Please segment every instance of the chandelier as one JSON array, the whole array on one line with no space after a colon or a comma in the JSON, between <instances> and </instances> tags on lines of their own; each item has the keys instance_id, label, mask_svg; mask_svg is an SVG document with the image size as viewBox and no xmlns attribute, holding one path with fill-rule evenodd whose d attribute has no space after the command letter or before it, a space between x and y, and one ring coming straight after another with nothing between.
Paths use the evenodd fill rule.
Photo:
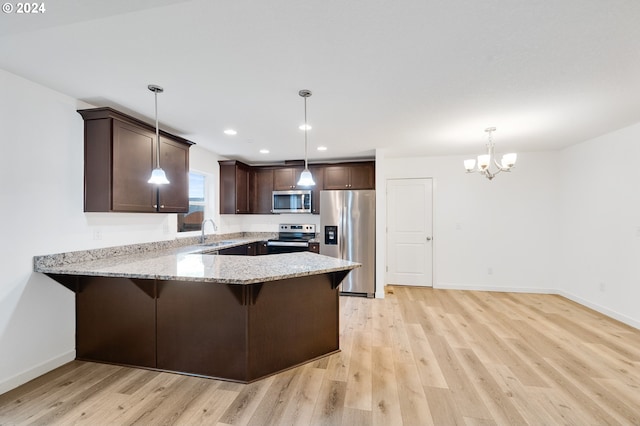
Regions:
<instances>
[{"instance_id":1,"label":"chandelier","mask_svg":"<svg viewBox=\"0 0 640 426\"><path fill-rule=\"evenodd\" d=\"M517 153L509 153L503 155L500 163L495 159L494 150L495 146L492 137L492 133L497 129L494 127L490 127L484 130L488 133L487 153L477 157L477 169L476 167L476 159L468 159L463 162L467 173L478 172L484 175L487 179L492 180L495 176L501 172L509 172L515 165L517 158ZM491 167L495 165L495 169L492 171Z\"/></svg>"}]
</instances>

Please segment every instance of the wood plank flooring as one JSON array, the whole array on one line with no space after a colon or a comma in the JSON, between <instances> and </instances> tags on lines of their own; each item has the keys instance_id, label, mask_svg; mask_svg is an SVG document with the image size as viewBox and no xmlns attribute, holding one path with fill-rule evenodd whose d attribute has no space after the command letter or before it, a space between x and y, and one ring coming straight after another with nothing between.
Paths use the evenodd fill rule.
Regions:
<instances>
[{"instance_id":1,"label":"wood plank flooring","mask_svg":"<svg viewBox=\"0 0 640 426\"><path fill-rule=\"evenodd\" d=\"M388 286L385 300L341 297L341 352L248 385L93 363L74 361L0 397L0 425L12 425L416 425L640 425L640 331L558 296L548 295L443 290Z\"/></svg>"}]
</instances>

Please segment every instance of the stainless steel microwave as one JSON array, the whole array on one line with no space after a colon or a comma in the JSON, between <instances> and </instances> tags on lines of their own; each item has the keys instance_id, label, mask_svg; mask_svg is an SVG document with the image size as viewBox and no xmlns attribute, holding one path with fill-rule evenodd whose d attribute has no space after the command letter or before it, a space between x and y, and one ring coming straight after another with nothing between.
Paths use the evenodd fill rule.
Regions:
<instances>
[{"instance_id":1,"label":"stainless steel microwave","mask_svg":"<svg viewBox=\"0 0 640 426\"><path fill-rule=\"evenodd\" d=\"M272 213L312 213L311 200L311 190L287 190L285 191L273 191L272 200Z\"/></svg>"}]
</instances>

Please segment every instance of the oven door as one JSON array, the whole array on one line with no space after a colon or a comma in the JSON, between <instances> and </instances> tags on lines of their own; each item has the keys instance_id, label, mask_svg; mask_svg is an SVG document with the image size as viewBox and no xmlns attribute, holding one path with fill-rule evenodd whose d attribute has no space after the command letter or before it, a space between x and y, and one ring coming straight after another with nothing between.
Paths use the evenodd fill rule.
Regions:
<instances>
[{"instance_id":1,"label":"oven door","mask_svg":"<svg viewBox=\"0 0 640 426\"><path fill-rule=\"evenodd\" d=\"M267 254L276 254L287 253L300 252L309 251L309 244L306 242L280 241L267 241Z\"/></svg>"}]
</instances>

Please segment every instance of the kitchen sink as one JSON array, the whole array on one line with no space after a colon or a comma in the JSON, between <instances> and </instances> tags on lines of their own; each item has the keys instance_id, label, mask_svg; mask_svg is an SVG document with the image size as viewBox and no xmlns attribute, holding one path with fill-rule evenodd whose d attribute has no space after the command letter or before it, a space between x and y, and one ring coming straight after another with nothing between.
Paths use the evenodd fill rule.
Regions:
<instances>
[{"instance_id":1,"label":"kitchen sink","mask_svg":"<svg viewBox=\"0 0 640 426\"><path fill-rule=\"evenodd\" d=\"M220 247L228 244L227 242L223 241L219 241L215 242L202 244L201 245L205 247Z\"/></svg>"},{"instance_id":2,"label":"kitchen sink","mask_svg":"<svg viewBox=\"0 0 640 426\"><path fill-rule=\"evenodd\" d=\"M201 244L201 246L208 247L221 247L236 244L243 243L243 241L239 240L221 240L223 241L218 241L209 243Z\"/></svg>"},{"instance_id":3,"label":"kitchen sink","mask_svg":"<svg viewBox=\"0 0 640 426\"><path fill-rule=\"evenodd\" d=\"M214 249L210 250L205 250L199 253L199 254L204 255L218 255L219 253L218 249Z\"/></svg>"}]
</instances>

